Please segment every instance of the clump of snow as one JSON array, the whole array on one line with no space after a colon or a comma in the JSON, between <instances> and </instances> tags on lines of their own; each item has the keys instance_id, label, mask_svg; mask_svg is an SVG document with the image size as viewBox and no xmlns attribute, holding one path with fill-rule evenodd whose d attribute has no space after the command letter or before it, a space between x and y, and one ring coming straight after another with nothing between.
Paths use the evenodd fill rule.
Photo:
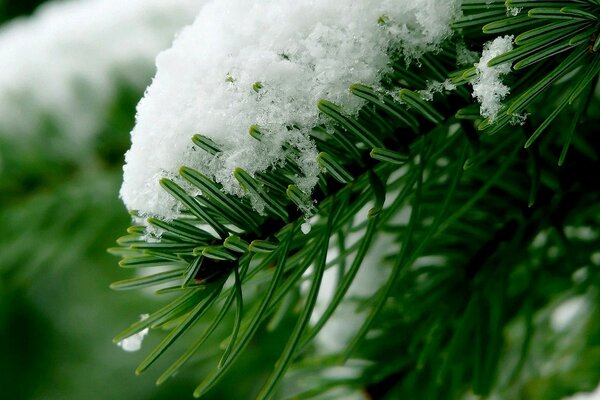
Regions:
<instances>
[{"instance_id":1,"label":"clump of snow","mask_svg":"<svg viewBox=\"0 0 600 400\"><path fill-rule=\"evenodd\" d=\"M523 7L517 7L510 5L508 0L505 2L506 10L506 15L510 17L511 16L518 16L521 12L523 9Z\"/></svg>"},{"instance_id":2,"label":"clump of snow","mask_svg":"<svg viewBox=\"0 0 600 400\"><path fill-rule=\"evenodd\" d=\"M498 37L492 41L485 44L480 60L475 65L477 74L475 79L472 83L473 89L473 96L477 99L480 104L480 114L493 120L496 116L502 106L501 101L509 94L510 88L501 81L501 77L505 75L511 71L511 63L503 63L489 68L488 62L494 58L507 52L513 49L513 35L510 36Z\"/></svg>"},{"instance_id":3,"label":"clump of snow","mask_svg":"<svg viewBox=\"0 0 600 400\"><path fill-rule=\"evenodd\" d=\"M144 338L148 333L150 329L146 328L141 331L130 336L117 343L117 345L127 352L135 352L140 350ZM141 320L147 319L150 316L147 314L141 315Z\"/></svg>"},{"instance_id":4,"label":"clump of snow","mask_svg":"<svg viewBox=\"0 0 600 400\"><path fill-rule=\"evenodd\" d=\"M76 0L45 3L32 17L16 19L0 28L0 106L1 134L17 137L30 137L39 133L45 120L49 117L59 133L69 139L65 146L75 149L87 144L90 138L102 128L102 121L105 110L121 85L143 89L152 75L154 58L158 52L169 45L180 28L191 21L205 0Z\"/></svg>"},{"instance_id":5,"label":"clump of snow","mask_svg":"<svg viewBox=\"0 0 600 400\"><path fill-rule=\"evenodd\" d=\"M461 41L457 43L456 49L457 55L457 66L472 65L478 61L481 55L476 51L471 50L467 47L465 43Z\"/></svg>"},{"instance_id":6,"label":"clump of snow","mask_svg":"<svg viewBox=\"0 0 600 400\"><path fill-rule=\"evenodd\" d=\"M234 168L241 167L252 175L291 160L299 166L302 174L294 179L301 190L309 194L316 183L319 170L316 160L317 151L309 136L311 129L322 122L316 104L321 97L337 103L352 113L359 109L363 102L349 93L348 86L357 82L376 86L389 67L389 52L399 50L409 59L432 49L451 34L450 23L459 11L458 1L418 0L413 1L377 0L362 0L349 3L336 1L296 1L272 0L257 2L246 0L212 0L202 10L193 24L182 31L172 47L157 57L157 75L138 106L137 123L132 133L132 148L127 152L121 196L127 207L144 215L158 215L169 219L179 213L178 205L157 185L160 177L177 178L177 170L184 165L197 169L221 183L227 192L241 195L242 191L232 175ZM209 137L221 146L222 153L212 156L192 146L190 139L196 132ZM248 128L254 124L260 126L263 136L259 142L248 135ZM283 151L284 145L298 152Z\"/></svg>"},{"instance_id":7,"label":"clump of snow","mask_svg":"<svg viewBox=\"0 0 600 400\"><path fill-rule=\"evenodd\" d=\"M426 89L418 91L422 98L428 101L432 101L435 94L444 92L445 91L452 91L456 89L456 85L452 83L449 79L444 80L446 81L441 82L437 81L433 81L427 82L427 86Z\"/></svg>"},{"instance_id":8,"label":"clump of snow","mask_svg":"<svg viewBox=\"0 0 600 400\"><path fill-rule=\"evenodd\" d=\"M520 114L512 114L509 122L511 125L520 125L520 126L524 125L527 120L528 115L527 113L524 113Z\"/></svg>"}]
</instances>

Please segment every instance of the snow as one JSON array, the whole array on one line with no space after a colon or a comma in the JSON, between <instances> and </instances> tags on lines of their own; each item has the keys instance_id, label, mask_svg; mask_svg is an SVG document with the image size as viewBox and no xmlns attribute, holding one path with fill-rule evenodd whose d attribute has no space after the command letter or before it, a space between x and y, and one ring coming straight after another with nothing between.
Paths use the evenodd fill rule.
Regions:
<instances>
[{"instance_id":1,"label":"snow","mask_svg":"<svg viewBox=\"0 0 600 400\"><path fill-rule=\"evenodd\" d=\"M596 388L593 392L581 392L569 397L563 397L563 399L561 400L600 400L600 382Z\"/></svg>"},{"instance_id":2,"label":"snow","mask_svg":"<svg viewBox=\"0 0 600 400\"><path fill-rule=\"evenodd\" d=\"M159 51L169 46L177 30L191 21L202 5L203 0L77 0L46 3L31 17L18 19L0 28L0 119L2 123L0 134L18 137L32 137L44 129L44 123L49 117L57 131L67 139L65 146L80 150L102 127L104 113L118 89L125 85L142 90L152 76L154 60Z\"/></svg>"},{"instance_id":3,"label":"snow","mask_svg":"<svg viewBox=\"0 0 600 400\"><path fill-rule=\"evenodd\" d=\"M558 305L551 315L550 321L552 328L556 331L562 331L569 327L577 317L580 314L587 309L587 303L584 297L575 297L565 301Z\"/></svg>"},{"instance_id":4,"label":"snow","mask_svg":"<svg viewBox=\"0 0 600 400\"><path fill-rule=\"evenodd\" d=\"M428 101L432 101L435 94L440 93L447 91L454 91L457 87L448 79L444 80L446 81L441 82L437 81L433 81L427 82L427 86L426 89L418 91L422 98Z\"/></svg>"},{"instance_id":5,"label":"snow","mask_svg":"<svg viewBox=\"0 0 600 400\"><path fill-rule=\"evenodd\" d=\"M480 56L478 52L470 50L464 42L458 42L456 47L457 55L457 66L473 65L479 60Z\"/></svg>"},{"instance_id":6,"label":"snow","mask_svg":"<svg viewBox=\"0 0 600 400\"><path fill-rule=\"evenodd\" d=\"M480 112L481 116L490 118L492 120L495 118L502 106L501 102L509 93L510 89L501 81L501 77L505 75L511 71L511 64L507 62L491 67L488 66L488 61L513 49L513 36L512 36L497 37L492 41L485 44L480 60L475 65L477 74L475 79L472 83L473 89L473 95L480 104Z\"/></svg>"},{"instance_id":7,"label":"snow","mask_svg":"<svg viewBox=\"0 0 600 400\"><path fill-rule=\"evenodd\" d=\"M221 183L227 193L243 194L232 173L237 166L252 174L265 171L290 159L300 167L301 175L295 177L297 186L308 194L312 191L320 171L316 159L317 151L309 136L311 129L324 122L315 106L321 97L342 105L350 113L357 111L363 103L347 91L350 84L359 82L375 86L388 68L390 49L395 48L409 60L431 50L451 34L450 22L459 12L458 1L443 2L435 0L395 1L362 0L351 2L302 0L296 1L271 0L259 2L244 0L211 0L202 10L193 24L181 32L172 47L157 57L157 75L138 106L137 122L132 134L132 148L127 152L121 196L127 207L142 214L171 218L178 216L178 204L158 186L159 177L177 178L180 166L192 167ZM197 132L220 144L222 151L215 157L193 147L190 138ZM258 124L264 134L260 142L248 136L249 126ZM300 151L287 154L282 148L285 144Z\"/></svg>"},{"instance_id":8,"label":"snow","mask_svg":"<svg viewBox=\"0 0 600 400\"><path fill-rule=\"evenodd\" d=\"M150 329L146 328L145 329L128 337L117 343L117 345L127 352L135 352L140 350L144 338L148 333ZM150 316L148 314L144 314L140 316L142 320L146 319Z\"/></svg>"},{"instance_id":9,"label":"snow","mask_svg":"<svg viewBox=\"0 0 600 400\"><path fill-rule=\"evenodd\" d=\"M523 7L518 7L510 6L507 1L506 7L506 11L507 9L506 15L510 17L510 16L514 17L519 15L523 9Z\"/></svg>"}]
</instances>

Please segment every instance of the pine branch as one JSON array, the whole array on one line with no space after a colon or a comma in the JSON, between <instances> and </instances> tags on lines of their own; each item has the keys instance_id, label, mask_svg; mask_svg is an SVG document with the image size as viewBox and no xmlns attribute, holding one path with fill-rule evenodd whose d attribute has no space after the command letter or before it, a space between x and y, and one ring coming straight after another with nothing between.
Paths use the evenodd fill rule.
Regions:
<instances>
[{"instance_id":1,"label":"pine branch","mask_svg":"<svg viewBox=\"0 0 600 400\"><path fill-rule=\"evenodd\" d=\"M302 310L271 376L257 396L271 399L287 370L298 371L309 359L311 342L343 302L373 240L380 235L391 235L397 247L388 263L393 264L387 280L371 301L362 302L368 316L344 351L328 365L336 365L354 357L377 361L375 370L367 369L359 380L321 381L308 391L297 394L299 399L319 395L337 386L366 387L369 393L396 398L458 398L470 391L485 397L497 390L499 366L503 363L504 329L525 314L531 330L532 308L539 308L550 300L531 295L540 269L527 267L536 238L552 227L559 233L567 227L562 215L571 187L554 165L557 157L552 140L541 141L542 134L565 109L575 114L572 125L559 139L565 143L558 159L562 165L569 145L580 140L579 148L595 148L588 137L572 136L582 118L589 115L593 88L600 72L597 40L599 5L592 1L506 2L521 12L507 18L505 2L464 1L464 16L453 25L469 46L482 46L487 34L514 34L517 47L492 59L487 65L454 71L457 61L456 42L448 41L440 53L424 55L419 66L406 67L398 58L378 89L357 83L350 88L351 94L367 102L356 116L324 98L315 105L331 122L313 129L312 138L319 151L320 183L312 196L301 191L292 180L302 170L293 157L263 173L251 174L240 168L233 173L247 197L238 197L224 192L218 183L194 169L182 165L179 180L162 179L162 187L183 205L183 215L171 221L153 217L147 222L157 229L148 231L134 227L112 252L123 257L121 267L165 266L163 272L113 284L120 289L152 285L173 285L159 291L178 293L178 298L115 337L116 341L149 327L172 327L165 339L142 363L137 372L144 371L211 308L221 307L217 318L205 327L204 333L157 381L162 384L199 350L222 322L235 299L237 312L222 360L195 390L196 397L205 394L229 371L262 325L282 313L293 314L286 296L307 280L312 286L301 298ZM493 68L507 62L513 66L507 79L511 92L497 117L481 118L466 86L474 81L478 68ZM314 326L309 323L325 270L340 265L340 280L329 304ZM218 143L198 134L192 140L198 152L214 155L222 151ZM447 79L458 86L455 91L430 92L427 84ZM340 256L328 264L325 257L331 247L340 249ZM362 237L349 247L343 237L357 231ZM524 112L534 122L509 127ZM249 133L258 142L264 137L259 126L251 126ZM521 360L525 359L532 340L529 333L522 346ZM409 222L393 222L402 210L410 213ZM310 233L302 226L306 215L312 216ZM264 205L263 216L252 211L255 203ZM389 343L368 336L378 331ZM578 173L567 175L585 186ZM541 103L553 104L549 116ZM598 228L597 214L589 223ZM359 215L364 209L370 209L367 218ZM293 150L284 146L281 151L289 155ZM331 239L339 232L338 246ZM578 158L587 156L576 148ZM589 163L597 168L597 157Z\"/></svg>"}]
</instances>

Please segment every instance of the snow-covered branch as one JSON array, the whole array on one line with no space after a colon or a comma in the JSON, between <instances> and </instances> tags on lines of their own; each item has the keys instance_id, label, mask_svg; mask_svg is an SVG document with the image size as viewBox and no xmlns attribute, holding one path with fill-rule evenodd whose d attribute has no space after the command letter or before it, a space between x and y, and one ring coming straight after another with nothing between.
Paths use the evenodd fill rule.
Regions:
<instances>
[{"instance_id":1,"label":"snow-covered branch","mask_svg":"<svg viewBox=\"0 0 600 400\"><path fill-rule=\"evenodd\" d=\"M208 2L193 24L182 31L170 49L159 55L157 75L138 107L137 124L132 133L132 147L127 155L121 196L129 209L169 218L177 215L177 204L159 188L158 180L162 177L176 179L178 169L184 165L194 168L222 183L227 192L240 194L240 189L231 173L238 166L253 174L283 162L286 156L281 146L288 144L300 151L290 156L301 168L302 176L296 177L298 187L309 193L316 183L319 170L316 160L316 149L309 136L310 130L321 122L316 104L321 97L336 102L350 112L356 112L362 104L347 91L352 83L376 85L388 67L390 49L397 48L409 59L433 49L451 33L449 23L458 13L457 2L432 0L404 1L356 1L349 3L334 1L272 1L221 0ZM197 132L222 145L223 151L216 157L195 150L190 139ZM265 134L260 143L248 135L249 126L258 124Z\"/></svg>"}]
</instances>

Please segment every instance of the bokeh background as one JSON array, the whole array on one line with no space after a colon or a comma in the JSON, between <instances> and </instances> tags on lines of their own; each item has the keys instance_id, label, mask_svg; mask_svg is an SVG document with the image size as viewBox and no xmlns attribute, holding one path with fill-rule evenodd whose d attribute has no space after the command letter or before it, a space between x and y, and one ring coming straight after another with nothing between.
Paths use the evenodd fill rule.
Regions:
<instances>
[{"instance_id":1,"label":"bokeh background","mask_svg":"<svg viewBox=\"0 0 600 400\"><path fill-rule=\"evenodd\" d=\"M52 115L52 109L45 108L35 100L35 91L42 92L48 88L34 86L36 82L22 82L20 87L11 87L4 82L0 89L3 105L10 101L22 112L13 116L12 119L26 118L34 122L25 129L13 129L19 121L13 121L5 111L0 122L0 396L7 399L162 399L190 393L190 386L155 389L151 376L137 378L133 373L138 358L135 353L125 353L111 342L111 337L151 301L132 293L114 294L108 287L111 281L125 276L116 266L116 260L105 251L129 224L129 216L117 197L122 156L129 144L128 132L134 121L135 104L151 78L151 64L141 71L138 84L117 83L120 78L113 75L116 89L109 100L94 112L98 119L87 143L78 142L75 147L73 138L78 133L64 123L64 118L77 118L77 115ZM0 0L0 58L3 72L28 63L40 63L31 67L44 70L42 55L28 58L28 49L8 54L8 42L19 34L26 37L25 28L35 29L39 16L29 16L41 2L35 0ZM81 102L95 102L94 90L78 94L78 84L57 75L55 85ZM17 25L24 25L22 31L15 32ZM39 37L40 41L50 42L50 38ZM93 59L88 60L93 70Z\"/></svg>"}]
</instances>

